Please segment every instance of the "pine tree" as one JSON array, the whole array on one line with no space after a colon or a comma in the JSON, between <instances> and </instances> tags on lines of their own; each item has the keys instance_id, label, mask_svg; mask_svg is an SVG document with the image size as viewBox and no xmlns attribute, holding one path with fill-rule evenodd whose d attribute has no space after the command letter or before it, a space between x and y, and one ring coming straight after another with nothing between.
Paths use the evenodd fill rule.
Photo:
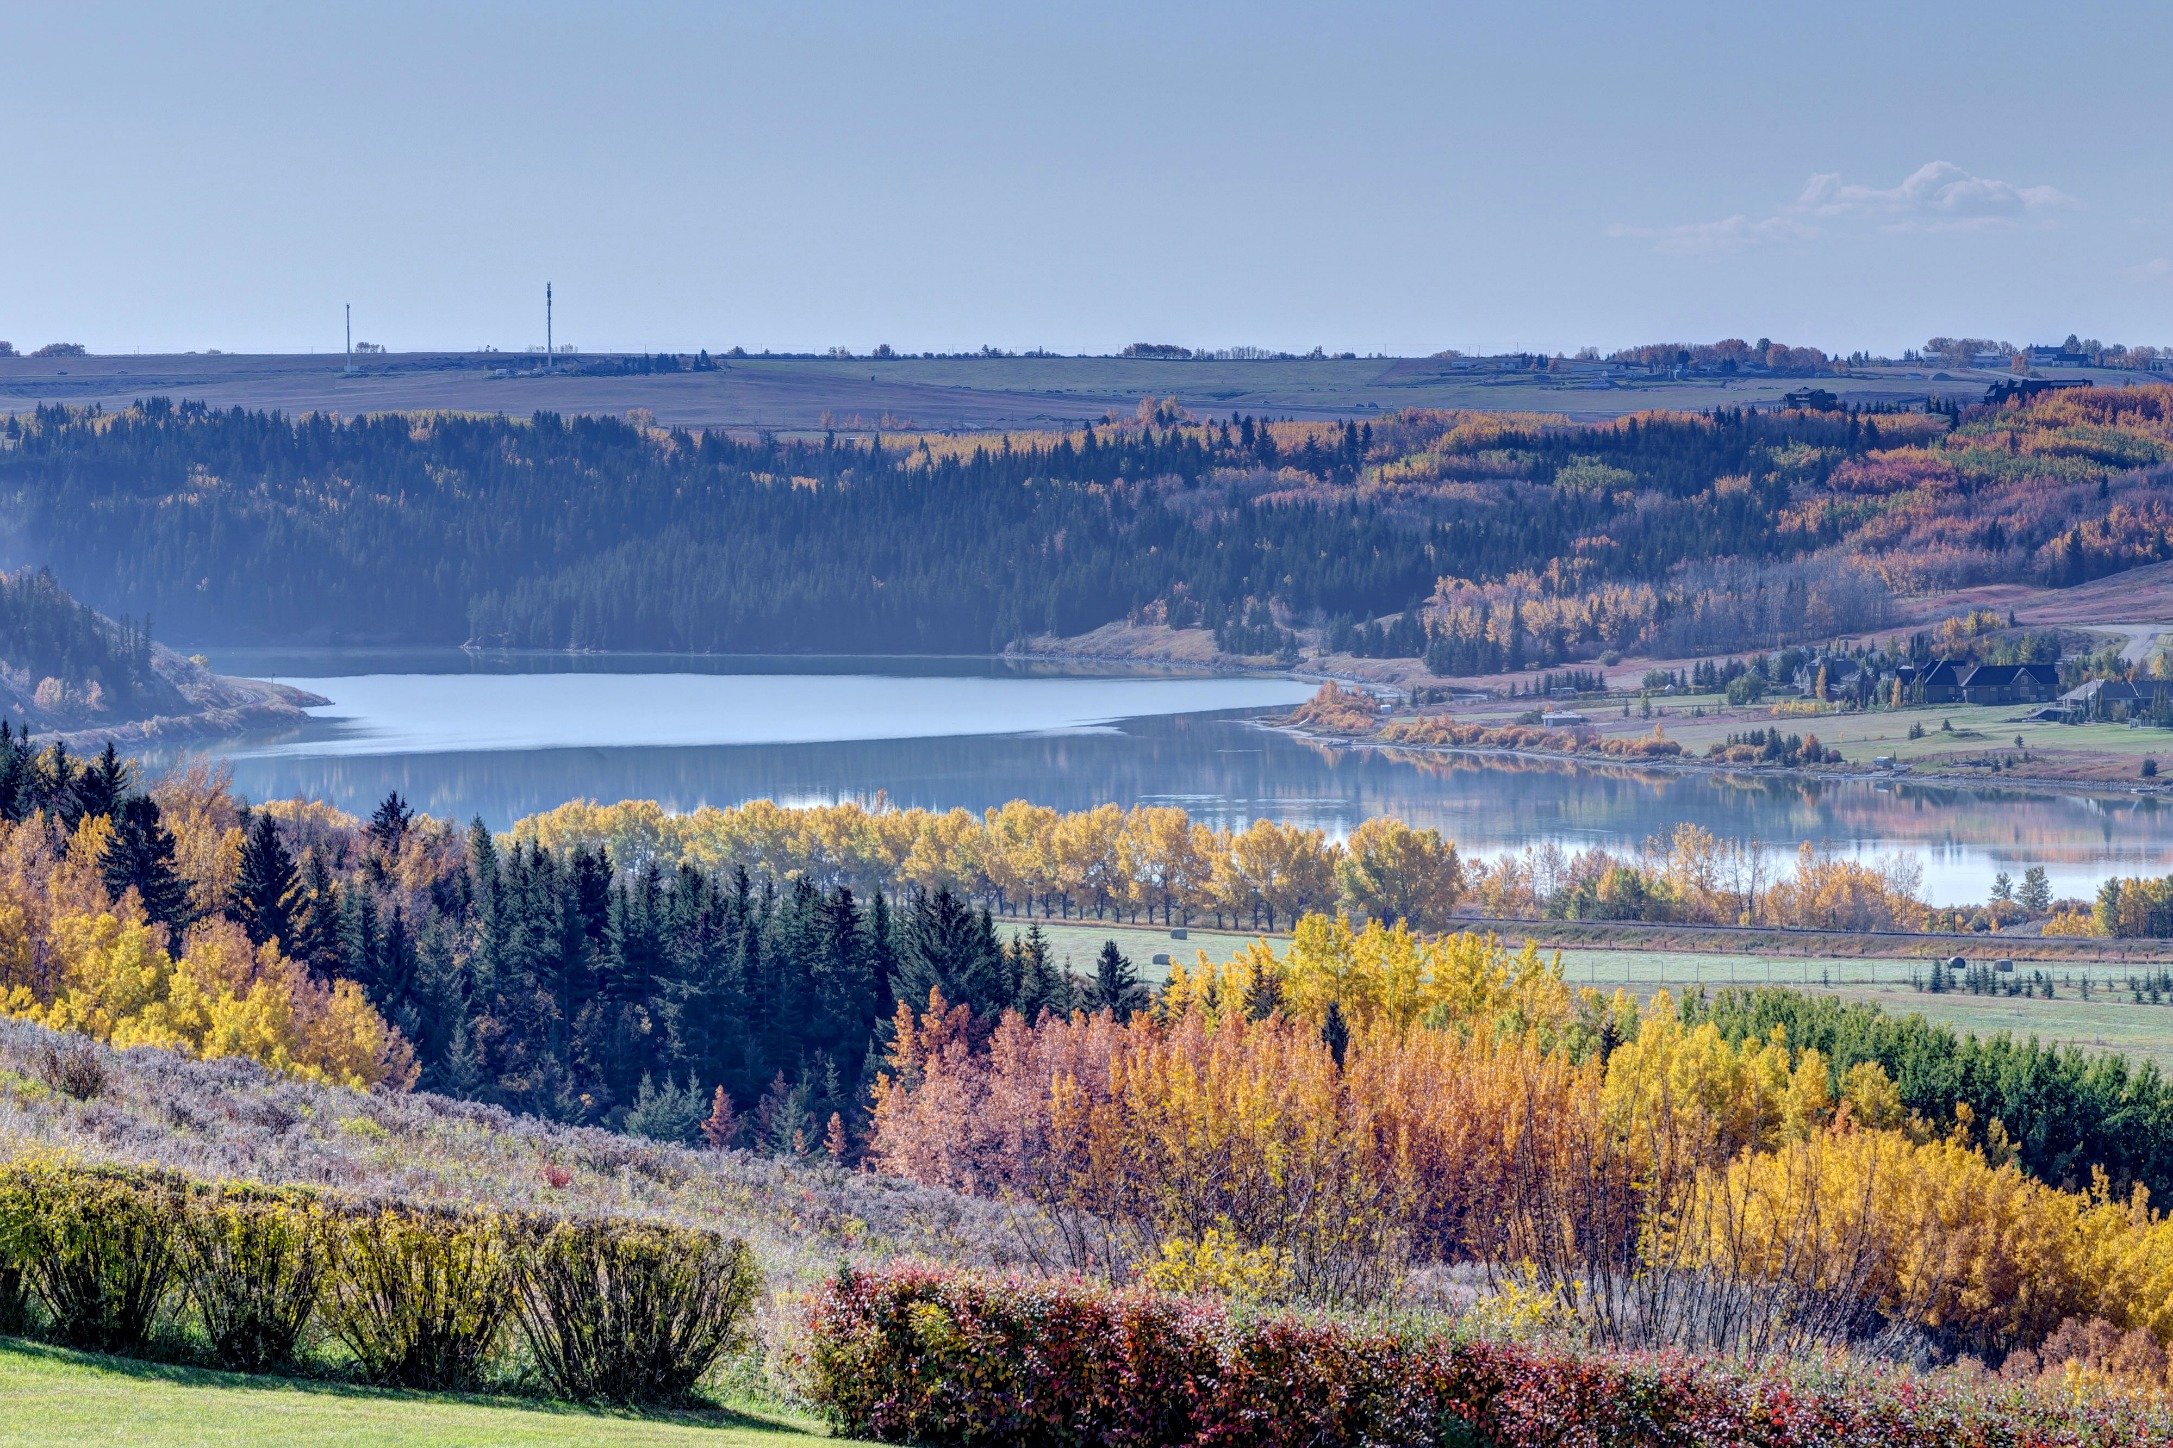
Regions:
<instances>
[{"instance_id":1,"label":"pine tree","mask_svg":"<svg viewBox=\"0 0 2173 1448\"><path fill-rule=\"evenodd\" d=\"M1105 941L1097 960L1092 1002L1096 1010L1109 1010L1119 1022L1126 1021L1146 1002L1147 992L1131 959L1122 953L1114 939Z\"/></svg>"},{"instance_id":2,"label":"pine tree","mask_svg":"<svg viewBox=\"0 0 2173 1448\"><path fill-rule=\"evenodd\" d=\"M172 834L163 824L158 806L148 796L127 796L113 815L113 829L101 861L105 885L116 898L133 888L148 918L177 935L196 918L186 882L179 875L175 862L176 843Z\"/></svg>"},{"instance_id":3,"label":"pine tree","mask_svg":"<svg viewBox=\"0 0 2173 1448\"><path fill-rule=\"evenodd\" d=\"M413 818L413 812L397 790L393 790L379 803L368 824L368 833L375 842L389 850L397 850Z\"/></svg>"},{"instance_id":4,"label":"pine tree","mask_svg":"<svg viewBox=\"0 0 2173 1448\"><path fill-rule=\"evenodd\" d=\"M1344 1066L1350 1038L1349 1029L1338 1002L1331 1000L1321 1026L1320 1035L1338 1069Z\"/></svg>"},{"instance_id":5,"label":"pine tree","mask_svg":"<svg viewBox=\"0 0 2173 1448\"><path fill-rule=\"evenodd\" d=\"M114 743L109 739L101 752L72 782L75 812L78 818L114 816L129 791L129 769L119 758Z\"/></svg>"},{"instance_id":6,"label":"pine tree","mask_svg":"<svg viewBox=\"0 0 2173 1448\"><path fill-rule=\"evenodd\" d=\"M259 811L251 819L241 852L238 878L234 885L228 913L244 927L253 943L260 945L275 939L284 943L292 934L291 912L299 881L293 860L281 840L272 816Z\"/></svg>"}]
</instances>

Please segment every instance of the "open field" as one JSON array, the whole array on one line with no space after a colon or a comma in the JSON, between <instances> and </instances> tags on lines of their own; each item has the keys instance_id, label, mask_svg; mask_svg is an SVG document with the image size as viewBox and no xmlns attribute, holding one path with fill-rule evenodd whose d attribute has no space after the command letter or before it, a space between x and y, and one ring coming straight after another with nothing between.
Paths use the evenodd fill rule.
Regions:
<instances>
[{"instance_id":1,"label":"open field","mask_svg":"<svg viewBox=\"0 0 2173 1448\"><path fill-rule=\"evenodd\" d=\"M805 1425L728 1412L635 1417L528 1405L499 1400L388 1392L279 1379L257 1378L84 1354L0 1338L0 1448L55 1444L161 1445L165 1448L270 1448L309 1444L311 1448L514 1448L611 1448L615 1445L700 1445L704 1448L789 1448L830 1440Z\"/></svg>"},{"instance_id":2,"label":"open field","mask_svg":"<svg viewBox=\"0 0 2173 1448\"><path fill-rule=\"evenodd\" d=\"M1895 1014L1919 1013L1934 1022L1981 1034L1999 1031L2127 1054L2173 1072L2173 994L2162 1004L2134 1000L2129 982L2173 967L2173 955L2155 963L2056 958L2060 953L2156 942L2044 941L2027 935L1959 940L1858 938L1866 954L1837 949L1830 938L1810 936L1766 950L1547 946L1559 950L1564 977L1571 986L1626 991L1643 1000L1662 988L1673 991L1776 985L1871 1002ZM1087 976L1104 940L1114 939L1152 983L1167 979L1168 967L1150 963L1156 951L1188 964L1201 952L1220 963L1251 941L1264 938L1281 950L1288 937L1191 928L1183 941L1170 940L1167 929L1127 924L1055 921L1041 923L1057 961ZM1918 987L1930 957L1955 952L1980 965L2011 958L2021 979L2040 969L2052 975L2057 993L2053 998L1973 995L1956 989L1933 994ZM1620 928L1563 923L1537 929L1541 941L1589 928L1596 935ZM1006 920L999 928L1006 938L1025 927ZM1520 926L1503 926L1504 937L1521 941ZM2093 999L2081 1000L2079 985L2088 979ZM1685 926L1673 934L1694 938L1699 932Z\"/></svg>"},{"instance_id":3,"label":"open field","mask_svg":"<svg viewBox=\"0 0 2173 1448\"><path fill-rule=\"evenodd\" d=\"M1773 403L1790 389L1816 384L1853 403L1919 400L1930 394L1973 402L1995 374L1886 368L1840 377L1653 378L1600 364L1575 364L1558 377L1498 370L1470 359L1306 358L1227 362L1075 357L901 359L745 358L712 372L623 377L490 376L492 369L525 370L540 359L516 352L371 356L349 377L336 351L315 355L98 356L0 359L0 411L26 411L40 404L124 406L146 395L186 397L221 406L343 413L441 409L524 415L540 410L624 415L639 408L670 425L858 431L1027 429L1096 420L1112 409L1130 414L1141 398L1172 396L1202 416L1240 412L1288 417L1360 416L1407 407L1538 410L1589 420L1649 409L1693 409ZM2100 383L2116 385L2130 374L2107 373Z\"/></svg>"},{"instance_id":4,"label":"open field","mask_svg":"<svg viewBox=\"0 0 2173 1448\"><path fill-rule=\"evenodd\" d=\"M2173 732L2111 723L2067 724L2028 718L2037 706L1943 704L1904 708L1795 714L1778 710L1772 701L1733 707L1717 694L1652 697L1647 704L1625 698L1577 700L1555 706L1576 709L1602 738L1640 738L1657 729L1684 749L1680 760L1660 762L1660 767L1698 766L1712 746L1735 734L1767 729L1815 738L1840 752L1847 767L1868 770L1879 758L1891 758L1906 775L2009 784L2029 780L2133 790L2165 788L2141 778L2144 759L2173 766ZM1512 724L1538 706L1532 698L1488 698L1460 700L1442 712L1460 721L1491 726ZM1910 738L1911 727L1921 727L1922 737Z\"/></svg>"}]
</instances>

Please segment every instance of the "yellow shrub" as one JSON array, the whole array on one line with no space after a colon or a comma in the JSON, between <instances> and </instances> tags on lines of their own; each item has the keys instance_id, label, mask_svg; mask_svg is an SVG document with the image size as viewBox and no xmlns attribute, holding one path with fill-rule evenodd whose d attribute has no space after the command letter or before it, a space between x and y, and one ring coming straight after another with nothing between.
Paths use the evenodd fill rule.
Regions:
<instances>
[{"instance_id":1,"label":"yellow shrub","mask_svg":"<svg viewBox=\"0 0 2173 1448\"><path fill-rule=\"evenodd\" d=\"M1148 1264L1142 1275L1148 1285L1162 1291L1184 1294L1217 1294L1253 1301L1270 1301L1286 1295L1290 1284L1289 1253L1268 1246L1249 1248L1219 1226L1210 1228L1198 1238L1172 1237L1162 1243L1159 1258Z\"/></svg>"}]
</instances>

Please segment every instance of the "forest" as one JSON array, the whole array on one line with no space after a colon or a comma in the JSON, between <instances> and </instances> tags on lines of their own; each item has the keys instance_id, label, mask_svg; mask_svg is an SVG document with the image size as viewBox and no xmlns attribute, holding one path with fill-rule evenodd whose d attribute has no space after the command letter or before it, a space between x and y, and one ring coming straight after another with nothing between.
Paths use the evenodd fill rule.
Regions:
<instances>
[{"instance_id":1,"label":"forest","mask_svg":"<svg viewBox=\"0 0 2173 1448\"><path fill-rule=\"evenodd\" d=\"M2058 393L2023 406L1878 414L1725 410L1582 425L1543 415L1405 412L1354 424L1192 419L1160 403L1098 428L1010 437L749 438L592 417L278 416L153 399L118 414L48 408L8 420L0 449L0 503L22 537L91 603L195 641L289 640L723 651L984 651L1039 634L1073 635L1120 621L1212 628L1229 652L1287 654L1301 628L1358 651L1423 655L1442 673L1553 663L1641 645L1706 650L1845 632L1885 622L1896 593L2006 579L2070 584L2173 554L2173 526L2157 471L2173 452L2173 388Z\"/></svg>"},{"instance_id":2,"label":"forest","mask_svg":"<svg viewBox=\"0 0 2173 1448\"><path fill-rule=\"evenodd\" d=\"M71 597L48 570L26 568L0 575L0 659L7 687L17 696L18 719L23 704L47 714L64 716L78 712L126 717L176 703L179 695L153 670L149 620L109 619Z\"/></svg>"},{"instance_id":3,"label":"forest","mask_svg":"<svg viewBox=\"0 0 2173 1448\"><path fill-rule=\"evenodd\" d=\"M1467 869L1450 841L1389 819L1367 821L1345 845L1272 824L1221 836L1167 808L1060 815L1021 803L974 815L765 805L662 818L650 806L570 806L498 836L417 815L393 795L366 821L303 801L246 805L201 767L147 782L111 749L85 761L0 733L0 1010L58 1028L207 1056L245 1055L318 1080L396 1088L412 1085L544 1116L666 1139L860 1158L901 1010L940 999L982 1024L1104 1010L1117 1020L1246 994L1245 980L1278 982L1247 1009L1371 1010L1366 982L1500 967L1504 955L1486 937L1452 933L1466 891L1498 910L1504 892L1541 890L1566 913L1602 914L1634 895L1658 918L1735 918L1748 892L1765 918L1850 922L1866 912L1916 909L1908 881L1852 861L1807 856L1778 881L1688 829L1647 859L1529 858ZM1833 1065L1836 1090L1859 1062L1873 1062L1896 1083L1898 1107L1946 1127L2002 1120L2023 1165L2052 1183L2107 1178L2173 1193L2173 1084L2113 1057L2007 1042L1992 1044L1784 993L1685 1003L1684 1018L1754 1045L1778 1027ZM1287 949L1251 946L1229 967L1179 964L1158 996L1114 943L1090 963L1053 960L1035 915L1190 918L1198 890L1229 915L1296 926ZM1559 973L1528 948L1512 972L1536 989L1560 990Z\"/></svg>"}]
</instances>

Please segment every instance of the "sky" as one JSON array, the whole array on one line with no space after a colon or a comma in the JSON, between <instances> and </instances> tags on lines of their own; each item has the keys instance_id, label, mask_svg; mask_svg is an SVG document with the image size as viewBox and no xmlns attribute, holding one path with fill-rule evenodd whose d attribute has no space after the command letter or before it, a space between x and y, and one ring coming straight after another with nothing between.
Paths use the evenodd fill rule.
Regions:
<instances>
[{"instance_id":1,"label":"sky","mask_svg":"<svg viewBox=\"0 0 2173 1448\"><path fill-rule=\"evenodd\" d=\"M1133 341L1414 355L1761 337L1841 351L1896 352L1934 335L2173 344L2173 4L2137 3L1638 4L1144 3L495 3L74 4L9 5L0 46L0 336L23 348L63 339L105 352L338 350L346 302L359 337L399 351L541 344L543 285L555 285L559 339L590 350L1034 348L1105 353Z\"/></svg>"}]
</instances>

